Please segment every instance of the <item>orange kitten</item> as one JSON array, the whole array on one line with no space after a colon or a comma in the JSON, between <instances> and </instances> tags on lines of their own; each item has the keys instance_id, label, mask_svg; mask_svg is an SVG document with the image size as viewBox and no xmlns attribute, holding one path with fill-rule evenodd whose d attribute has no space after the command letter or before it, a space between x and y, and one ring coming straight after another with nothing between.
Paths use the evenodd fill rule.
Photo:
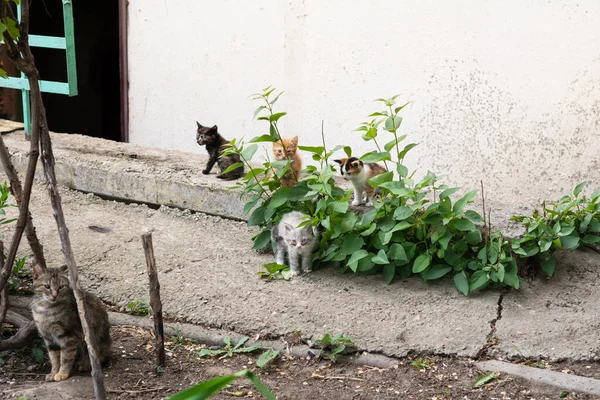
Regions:
<instances>
[{"instance_id":1,"label":"orange kitten","mask_svg":"<svg viewBox=\"0 0 600 400\"><path fill-rule=\"evenodd\" d=\"M287 159L291 160L291 169L280 179L281 185L290 188L294 186L298 181L302 167L302 161L300 155L297 153L298 135L290 139L283 138L279 141L273 143L273 154L276 161L279 161Z\"/></svg>"},{"instance_id":2,"label":"orange kitten","mask_svg":"<svg viewBox=\"0 0 600 400\"><path fill-rule=\"evenodd\" d=\"M374 188L370 186L367 180L386 171L384 167L376 163L366 163L354 157L333 160L340 165L340 172L344 179L351 181L355 190L352 205L356 206L365 201L367 206L372 206L371 200L374 193ZM363 193L367 197L363 199Z\"/></svg>"}]
</instances>

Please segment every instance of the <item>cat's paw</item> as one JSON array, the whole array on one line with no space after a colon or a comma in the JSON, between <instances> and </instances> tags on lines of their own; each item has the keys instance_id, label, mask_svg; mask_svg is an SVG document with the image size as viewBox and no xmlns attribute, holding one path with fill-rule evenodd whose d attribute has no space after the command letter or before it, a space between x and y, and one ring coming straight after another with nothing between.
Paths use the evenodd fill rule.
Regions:
<instances>
[{"instance_id":1,"label":"cat's paw","mask_svg":"<svg viewBox=\"0 0 600 400\"><path fill-rule=\"evenodd\" d=\"M352 201L352 205L355 206L359 206L361 203L361 201L356 199Z\"/></svg>"},{"instance_id":2,"label":"cat's paw","mask_svg":"<svg viewBox=\"0 0 600 400\"><path fill-rule=\"evenodd\" d=\"M206 175L210 173L210 171L206 169L204 169L203 171L202 169L202 174Z\"/></svg>"},{"instance_id":3,"label":"cat's paw","mask_svg":"<svg viewBox=\"0 0 600 400\"><path fill-rule=\"evenodd\" d=\"M293 277L298 276L302 273L301 272L296 270L292 270L291 269L290 274Z\"/></svg>"},{"instance_id":4,"label":"cat's paw","mask_svg":"<svg viewBox=\"0 0 600 400\"><path fill-rule=\"evenodd\" d=\"M45 378L46 381L54 381L54 377L55 375L54 373L50 373L46 375Z\"/></svg>"},{"instance_id":5,"label":"cat's paw","mask_svg":"<svg viewBox=\"0 0 600 400\"><path fill-rule=\"evenodd\" d=\"M370 206L369 207L373 206L373 204L370 200L366 202L366 206Z\"/></svg>"},{"instance_id":6,"label":"cat's paw","mask_svg":"<svg viewBox=\"0 0 600 400\"><path fill-rule=\"evenodd\" d=\"M54 375L54 381L61 381L65 380L69 377L69 373L63 372L64 371L59 371L58 373Z\"/></svg>"}]
</instances>

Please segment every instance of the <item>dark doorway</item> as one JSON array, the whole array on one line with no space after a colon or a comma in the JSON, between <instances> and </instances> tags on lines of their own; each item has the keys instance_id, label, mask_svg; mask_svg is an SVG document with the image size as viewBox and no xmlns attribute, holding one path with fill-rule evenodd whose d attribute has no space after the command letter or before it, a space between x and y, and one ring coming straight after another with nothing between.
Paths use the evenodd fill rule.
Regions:
<instances>
[{"instance_id":1,"label":"dark doorway","mask_svg":"<svg viewBox=\"0 0 600 400\"><path fill-rule=\"evenodd\" d=\"M78 95L73 97L48 93L43 94L50 131L76 133L118 141L122 141L126 137L121 130L121 110L119 52L119 0L92 1L88 0L72 0L73 7L78 84ZM62 2L49 0L32 0L30 8L30 34L64 36ZM66 62L63 50L33 48L33 53L42 80L66 82Z\"/></svg>"}]
</instances>

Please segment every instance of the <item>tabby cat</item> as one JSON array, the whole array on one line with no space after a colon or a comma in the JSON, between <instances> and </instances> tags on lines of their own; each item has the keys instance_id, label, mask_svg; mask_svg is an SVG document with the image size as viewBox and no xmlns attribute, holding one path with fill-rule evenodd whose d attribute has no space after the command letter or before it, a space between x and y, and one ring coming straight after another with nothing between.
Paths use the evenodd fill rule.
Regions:
<instances>
[{"instance_id":1,"label":"tabby cat","mask_svg":"<svg viewBox=\"0 0 600 400\"><path fill-rule=\"evenodd\" d=\"M354 197L352 205L357 206L364 202L368 206L372 206L372 198L375 190L368 184L367 180L386 171L386 169L381 165L377 163L366 163L354 157L333 160L340 165L340 172L344 179L351 181L354 187Z\"/></svg>"},{"instance_id":2,"label":"tabby cat","mask_svg":"<svg viewBox=\"0 0 600 400\"><path fill-rule=\"evenodd\" d=\"M227 168L236 163L240 163L240 156L236 154L223 155L224 148L228 147L229 141L225 139L219 134L217 125L210 127L206 127L197 122L197 129L196 140L199 145L205 145L209 156L209 160L206 167L201 173L208 175L217 161L221 172L217 175L217 179L232 180L240 178L244 175L244 167L242 165L224 174L223 173Z\"/></svg>"},{"instance_id":3,"label":"tabby cat","mask_svg":"<svg viewBox=\"0 0 600 400\"><path fill-rule=\"evenodd\" d=\"M311 224L298 228L298 225L307 220L307 215L297 211L293 211L284 215L278 225L274 226L271 233L273 242L276 246L275 259L276 263L281 264L285 264L285 256L287 252L291 275L296 276L303 272L308 272L311 265L313 251L318 244L319 238L319 233Z\"/></svg>"},{"instance_id":4,"label":"tabby cat","mask_svg":"<svg viewBox=\"0 0 600 400\"><path fill-rule=\"evenodd\" d=\"M302 159L297 151L298 139L298 135L290 139L282 138L280 139L282 140L272 143L273 154L276 161L280 161L288 159L291 160L291 169L280 179L281 185L290 188L295 185L300 177L300 172L302 169Z\"/></svg>"},{"instance_id":5,"label":"tabby cat","mask_svg":"<svg viewBox=\"0 0 600 400\"><path fill-rule=\"evenodd\" d=\"M33 318L38 330L46 345L51 363L51 372L44 377L48 381L61 381L69 378L73 365L78 365L81 370L89 370L90 366L88 353L76 305L74 294L69 285L69 281L65 273L67 267L44 269L37 264L33 266L33 284L34 298L31 306ZM103 304L95 295L84 291L84 299L90 324L90 328L95 334L100 361L105 364L109 360L111 340L110 336L108 316Z\"/></svg>"}]
</instances>

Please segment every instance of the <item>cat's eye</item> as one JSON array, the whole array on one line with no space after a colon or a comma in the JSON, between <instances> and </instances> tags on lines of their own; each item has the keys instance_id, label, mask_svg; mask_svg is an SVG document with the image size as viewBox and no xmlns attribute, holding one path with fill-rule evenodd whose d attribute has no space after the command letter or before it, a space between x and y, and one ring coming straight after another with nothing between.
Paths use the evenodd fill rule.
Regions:
<instances>
[{"instance_id":1,"label":"cat's eye","mask_svg":"<svg viewBox=\"0 0 600 400\"><path fill-rule=\"evenodd\" d=\"M292 240L291 243L292 245L296 245L297 243L297 241L296 240Z\"/></svg>"},{"instance_id":2,"label":"cat's eye","mask_svg":"<svg viewBox=\"0 0 600 400\"><path fill-rule=\"evenodd\" d=\"M50 289L50 284L46 284L43 286L47 289Z\"/></svg>"},{"instance_id":3,"label":"cat's eye","mask_svg":"<svg viewBox=\"0 0 600 400\"><path fill-rule=\"evenodd\" d=\"M281 154L282 152L282 151L280 148L278 151L278 154Z\"/></svg>"},{"instance_id":4,"label":"cat's eye","mask_svg":"<svg viewBox=\"0 0 600 400\"><path fill-rule=\"evenodd\" d=\"M308 241L307 239L303 239L301 242L302 245L306 245Z\"/></svg>"}]
</instances>

